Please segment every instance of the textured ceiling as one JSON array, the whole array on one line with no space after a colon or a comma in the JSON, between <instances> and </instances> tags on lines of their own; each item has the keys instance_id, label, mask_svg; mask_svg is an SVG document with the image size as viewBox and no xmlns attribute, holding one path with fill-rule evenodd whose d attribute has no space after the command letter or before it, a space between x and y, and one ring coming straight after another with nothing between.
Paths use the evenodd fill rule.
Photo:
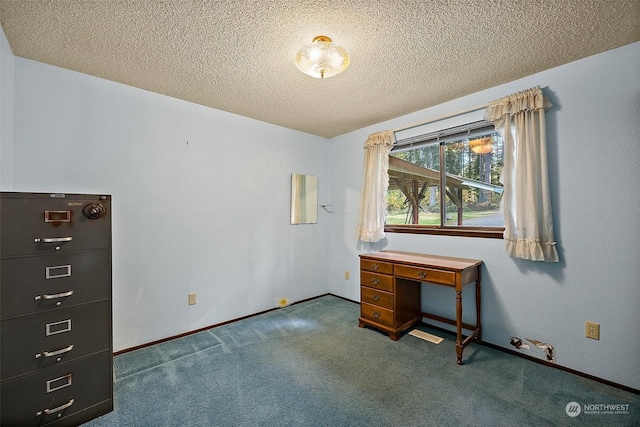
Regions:
<instances>
[{"instance_id":1,"label":"textured ceiling","mask_svg":"<svg viewBox=\"0 0 640 427\"><path fill-rule=\"evenodd\" d=\"M640 40L640 0L320 0L196 0L190 1L64 0L0 0L0 22L15 55L321 136L331 137L482 90L575 60ZM349 52L352 62L346 72L323 81L298 72L293 60L297 50L318 35L327 35Z\"/></svg>"}]
</instances>

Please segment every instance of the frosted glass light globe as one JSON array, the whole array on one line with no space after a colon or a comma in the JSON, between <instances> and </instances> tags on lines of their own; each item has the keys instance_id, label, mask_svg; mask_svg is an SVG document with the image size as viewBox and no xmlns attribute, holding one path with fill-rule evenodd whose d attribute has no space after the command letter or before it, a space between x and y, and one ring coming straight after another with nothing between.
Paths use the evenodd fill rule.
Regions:
<instances>
[{"instance_id":1,"label":"frosted glass light globe","mask_svg":"<svg viewBox=\"0 0 640 427\"><path fill-rule=\"evenodd\" d=\"M295 61L297 68L304 73L316 78L328 78L336 75L345 70L350 63L350 59L345 49L333 43L329 37L323 36L318 36L313 39L313 42L299 50L296 56Z\"/></svg>"}]
</instances>

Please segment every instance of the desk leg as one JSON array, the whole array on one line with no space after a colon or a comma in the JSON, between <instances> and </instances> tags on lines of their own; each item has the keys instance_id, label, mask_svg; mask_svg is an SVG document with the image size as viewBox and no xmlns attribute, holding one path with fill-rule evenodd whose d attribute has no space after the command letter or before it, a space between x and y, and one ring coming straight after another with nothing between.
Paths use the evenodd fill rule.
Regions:
<instances>
[{"instance_id":1,"label":"desk leg","mask_svg":"<svg viewBox=\"0 0 640 427\"><path fill-rule=\"evenodd\" d=\"M456 344L457 364L462 365L463 346L462 345L462 300L461 289L456 292L456 321L457 335Z\"/></svg>"},{"instance_id":2,"label":"desk leg","mask_svg":"<svg viewBox=\"0 0 640 427\"><path fill-rule=\"evenodd\" d=\"M478 330L478 333L476 337L476 341L481 341L482 336L481 321L481 267L478 267L478 277L476 283L476 312L477 316L476 323L476 330Z\"/></svg>"}]
</instances>

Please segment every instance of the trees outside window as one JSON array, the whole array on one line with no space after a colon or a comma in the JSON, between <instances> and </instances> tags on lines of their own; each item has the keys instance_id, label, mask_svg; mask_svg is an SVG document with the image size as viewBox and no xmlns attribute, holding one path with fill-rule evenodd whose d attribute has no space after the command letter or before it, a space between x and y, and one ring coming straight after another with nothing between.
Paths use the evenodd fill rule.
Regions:
<instances>
[{"instance_id":1,"label":"trees outside window","mask_svg":"<svg viewBox=\"0 0 640 427\"><path fill-rule=\"evenodd\" d=\"M498 237L505 224L499 210L502 193L502 185L499 181L503 166L503 140L489 122L476 122L454 128L397 142L389 156L389 189L387 195L387 231L424 232L430 229L447 230L456 229L471 232L494 232L495 236L485 237Z\"/></svg>"}]
</instances>

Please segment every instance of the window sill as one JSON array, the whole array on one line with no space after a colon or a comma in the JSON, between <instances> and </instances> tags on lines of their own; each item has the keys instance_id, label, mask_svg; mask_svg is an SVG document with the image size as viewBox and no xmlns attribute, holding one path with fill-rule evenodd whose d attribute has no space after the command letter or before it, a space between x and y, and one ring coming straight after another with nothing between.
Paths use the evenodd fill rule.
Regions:
<instances>
[{"instance_id":1,"label":"window sill","mask_svg":"<svg viewBox=\"0 0 640 427\"><path fill-rule=\"evenodd\" d=\"M503 239L504 227L485 227L481 228L461 227L438 227L414 225L385 225L385 232L394 233L422 234L435 235L441 235L465 237L489 238L498 239Z\"/></svg>"}]
</instances>

